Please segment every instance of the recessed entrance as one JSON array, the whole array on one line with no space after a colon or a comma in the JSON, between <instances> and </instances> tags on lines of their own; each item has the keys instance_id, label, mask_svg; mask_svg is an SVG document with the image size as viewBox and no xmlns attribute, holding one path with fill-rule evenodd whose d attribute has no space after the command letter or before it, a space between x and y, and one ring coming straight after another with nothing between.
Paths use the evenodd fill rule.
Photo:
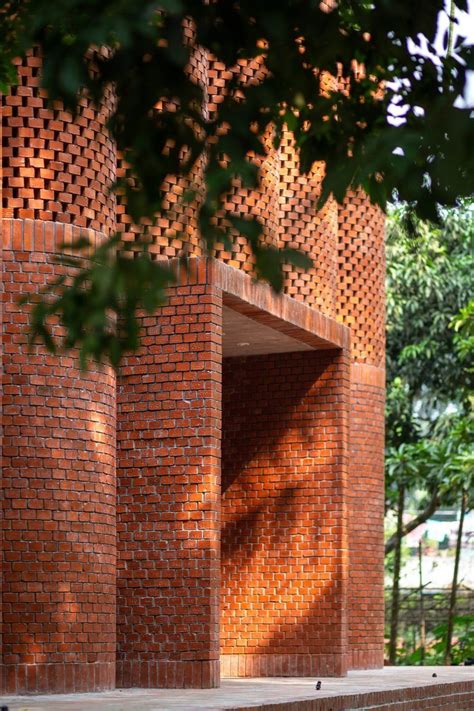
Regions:
<instances>
[{"instance_id":1,"label":"recessed entrance","mask_svg":"<svg viewBox=\"0 0 474 711\"><path fill-rule=\"evenodd\" d=\"M221 672L223 676L304 676L318 673L341 674L344 669L344 525L342 505L344 480L344 438L343 367L338 350L318 350L307 343L227 307L224 299L223 322L222 418L221 645Z\"/></svg>"}]
</instances>

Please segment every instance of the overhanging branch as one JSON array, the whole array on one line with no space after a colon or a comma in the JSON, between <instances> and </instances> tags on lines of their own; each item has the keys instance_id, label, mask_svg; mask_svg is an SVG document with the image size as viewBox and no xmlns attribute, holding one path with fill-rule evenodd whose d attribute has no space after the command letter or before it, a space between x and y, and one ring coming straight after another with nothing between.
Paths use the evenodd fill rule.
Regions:
<instances>
[{"instance_id":1,"label":"overhanging branch","mask_svg":"<svg viewBox=\"0 0 474 711\"><path fill-rule=\"evenodd\" d=\"M402 538L408 534L430 518L440 505L440 500L438 490L436 489L426 507L414 518L405 524L402 529ZM394 550L396 543L397 535L393 534L388 540L385 545L385 555Z\"/></svg>"}]
</instances>

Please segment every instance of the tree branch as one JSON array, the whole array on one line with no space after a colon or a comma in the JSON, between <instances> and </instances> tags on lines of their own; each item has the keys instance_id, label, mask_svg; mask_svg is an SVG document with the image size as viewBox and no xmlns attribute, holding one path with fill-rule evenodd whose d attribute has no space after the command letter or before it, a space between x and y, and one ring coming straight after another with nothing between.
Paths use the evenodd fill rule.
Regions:
<instances>
[{"instance_id":1,"label":"tree branch","mask_svg":"<svg viewBox=\"0 0 474 711\"><path fill-rule=\"evenodd\" d=\"M432 514L436 511L440 504L440 500L438 491L436 488L430 500L424 509L414 518L404 525L401 531L401 537L404 537L430 518ZM396 544L397 534L393 534L388 540L385 545L385 555L394 550Z\"/></svg>"}]
</instances>

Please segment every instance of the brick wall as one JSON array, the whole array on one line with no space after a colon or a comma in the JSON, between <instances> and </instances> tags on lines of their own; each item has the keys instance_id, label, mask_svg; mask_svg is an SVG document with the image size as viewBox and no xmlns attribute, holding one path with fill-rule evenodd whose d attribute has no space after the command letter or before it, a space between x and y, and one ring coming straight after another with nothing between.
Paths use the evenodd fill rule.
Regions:
<instances>
[{"instance_id":1,"label":"brick wall","mask_svg":"<svg viewBox=\"0 0 474 711\"><path fill-rule=\"evenodd\" d=\"M105 129L113 97L109 91L99 110L82 100L80 113L75 118L59 104L48 105L44 91L38 86L42 60L35 50L18 67L18 84L2 97L2 163L3 403L2 487L3 491L3 570L1 595L3 606L3 683L6 691L83 691L113 687L115 678L115 575L116 571L115 478L115 376L110 370L92 366L86 374L79 372L76 352L54 357L38 347L29 352L26 344L27 310L17 302L24 293L36 293L62 270L53 260L60 244L87 235L94 244L115 228L115 194L108 192L116 176L116 150Z\"/></svg>"},{"instance_id":2,"label":"brick wall","mask_svg":"<svg viewBox=\"0 0 474 711\"><path fill-rule=\"evenodd\" d=\"M343 674L346 669L346 621L347 541L346 483L349 374L347 356L339 350L225 359L223 376L222 569L222 624L221 635L223 674L233 676L300 676L316 674Z\"/></svg>"},{"instance_id":3,"label":"brick wall","mask_svg":"<svg viewBox=\"0 0 474 711\"><path fill-rule=\"evenodd\" d=\"M26 329L28 314L18 302L18 295L35 292L61 270L51 259L59 243L74 236L72 228L39 222L4 220L2 226L3 250L2 274L3 290L3 370L2 525L3 547L2 603L3 609L3 688L6 693L97 690L113 687L115 672L115 581L116 559L115 524L115 376L110 370L94 366L85 374L79 372L76 352L53 357L38 346L28 353Z\"/></svg>"},{"instance_id":4,"label":"brick wall","mask_svg":"<svg viewBox=\"0 0 474 711\"><path fill-rule=\"evenodd\" d=\"M313 260L313 268L306 272L290 265L284 265L285 278L284 292L332 317L336 317L338 292L338 207L334 199L329 199L322 210L317 209L325 167L322 162L315 163L307 176L299 175L298 158L291 132L284 131L281 147L275 150L270 129L263 138L265 154L255 159L260 171L261 181L257 189L244 188L237 180L224 200L225 210L242 217L255 216L262 225L264 242L280 248L289 247L300 249ZM191 257L201 257L204 252L197 225L197 211L203 195L203 177L202 162L198 162L189 175L178 179L174 176L168 176L163 186L167 193L165 204L167 210L149 232L154 238L149 252L157 259L174 258L184 254ZM233 67L228 67L197 47L191 58L192 71L203 89L204 102L203 113L207 116L213 116L230 80L238 76L240 81L249 82L262 73L261 59L241 61ZM248 274L253 274L254 262L252 251L245 237L229 227L223 210L218 216L218 222L232 237L230 248L217 243L213 255L221 261ZM121 203L118 207L117 223L125 241L132 243L140 231L126 213L126 206ZM192 202L183 202L183 194L190 188L196 191L197 197ZM187 28L188 38L192 35L191 29Z\"/></svg>"},{"instance_id":5,"label":"brick wall","mask_svg":"<svg viewBox=\"0 0 474 711\"><path fill-rule=\"evenodd\" d=\"M144 335L140 352L127 358L120 373L118 392L118 658L118 686L210 687L219 685L219 635L218 622L219 588L220 431L221 421L221 330L222 296L208 283L204 261L201 269L182 286L170 289L168 303L152 317L143 317Z\"/></svg>"},{"instance_id":6,"label":"brick wall","mask_svg":"<svg viewBox=\"0 0 474 711\"><path fill-rule=\"evenodd\" d=\"M267 243L303 248L316 262L308 274L286 266L285 294L350 326L353 359L350 476L345 484L344 463L331 457L347 436L347 377L340 383L335 357L317 353L253 358L252 370L233 359L226 364L224 455L224 666L240 673L298 673L381 664L381 583L384 563L381 549L383 388L383 218L361 193L351 194L339 209L332 200L318 213L316 207L324 166L317 163L308 177L300 177L291 134L287 133L278 152L266 135L267 154L261 161L262 187L251 192L236 184L227 198L227 208L260 218ZM2 101L3 120L4 360L3 402L4 448L3 509L3 660L8 688L26 691L104 688L112 683L115 644L113 583L115 546L114 498L115 388L113 374L94 368L80 375L74 354L54 358L37 349L30 356L25 349L26 313L15 301L20 292L37 290L60 269L51 260L60 242L77 238L84 229L96 241L119 227L130 242L138 231L109 190L117 171L115 148L104 130L113 97L96 110L85 102L75 120L59 105L48 107L39 83L40 58L33 52L19 67L19 83ZM219 510L221 294L210 282L202 262L201 271L170 292L171 301L154 316L144 318L145 336L141 352L128 358L119 376L119 684L215 686L218 674ZM182 189L192 184L202 193L202 165L184 181L167 183L170 214L154 228L151 252L157 260L202 253L196 224L197 203L181 204ZM213 114L226 81L237 71L250 81L259 67L251 63L227 68L197 48L190 64L205 90L205 113ZM216 256L240 274L252 273L253 262L246 239L237 235L232 251L216 248ZM349 658L344 660L343 582L349 572ZM249 530L239 534L239 520L252 520L261 504L263 532L256 545ZM254 608L260 575L272 592L260 600L266 611ZM288 549L273 534L274 528L291 541L292 564L287 571ZM323 476L323 489L318 481L307 509L306 497L317 474ZM344 552L345 525L350 533L350 565ZM238 424L244 411L251 427ZM323 515L332 523L317 528ZM255 395L267 408L259 413ZM244 571L251 588L245 594ZM327 377L334 385L318 387Z\"/></svg>"},{"instance_id":7,"label":"brick wall","mask_svg":"<svg viewBox=\"0 0 474 711\"><path fill-rule=\"evenodd\" d=\"M364 363L383 369L385 365L385 313L384 302L385 290L384 286L385 274L384 241L385 218L381 210L372 204L362 192L349 192L338 212L338 251L339 255L337 317L342 322L351 328L351 348L353 361Z\"/></svg>"}]
</instances>

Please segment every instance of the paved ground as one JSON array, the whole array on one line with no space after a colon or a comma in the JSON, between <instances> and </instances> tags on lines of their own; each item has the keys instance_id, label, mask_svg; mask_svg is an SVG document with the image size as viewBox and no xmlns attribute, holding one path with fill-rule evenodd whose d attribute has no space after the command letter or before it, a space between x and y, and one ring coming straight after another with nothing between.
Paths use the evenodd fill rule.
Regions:
<instances>
[{"instance_id":1,"label":"paved ground","mask_svg":"<svg viewBox=\"0 0 474 711\"><path fill-rule=\"evenodd\" d=\"M0 705L7 705L10 711L191 711L195 710L218 711L271 704L281 704L310 699L320 699L369 692L386 691L390 689L408 688L466 681L474 681L474 667L397 667L374 671L351 671L346 678L322 678L321 691L315 691L316 679L278 678L270 679L243 679L223 680L221 688L213 690L159 690L128 689L121 691L74 695L52 695L36 697L2 697Z\"/></svg>"}]
</instances>

